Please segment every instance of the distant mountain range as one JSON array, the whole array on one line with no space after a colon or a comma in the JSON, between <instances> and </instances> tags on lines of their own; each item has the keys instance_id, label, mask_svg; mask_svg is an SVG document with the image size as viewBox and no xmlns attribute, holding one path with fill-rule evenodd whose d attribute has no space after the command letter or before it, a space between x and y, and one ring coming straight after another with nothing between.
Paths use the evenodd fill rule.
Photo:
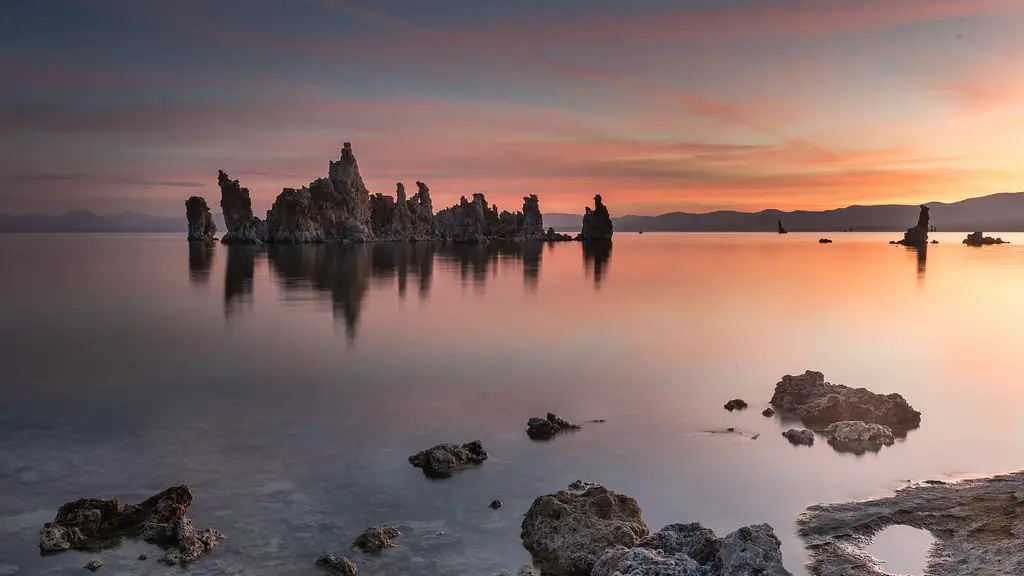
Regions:
<instances>
[{"instance_id":1,"label":"distant mountain range","mask_svg":"<svg viewBox=\"0 0 1024 576\"><path fill-rule=\"evenodd\" d=\"M827 232L849 230L851 226L856 231L903 231L916 224L919 213L919 205L877 205L873 206L857 206L821 211L794 211L766 210L758 212L719 211L702 214L675 212L654 216L627 215L613 218L614 230L620 232L776 232L779 219L788 231ZM925 204L929 207L931 223L940 231L1024 231L1024 192L995 194L952 203L932 202ZM544 224L561 231L580 230L582 215L552 213L544 215Z\"/></svg>"},{"instance_id":2,"label":"distant mountain range","mask_svg":"<svg viewBox=\"0 0 1024 576\"><path fill-rule=\"evenodd\" d=\"M766 210L758 212L719 211L702 214L675 212L654 216L629 215L613 218L616 232L775 232L780 219L788 231L826 232L848 230L851 226L856 231L903 231L917 223L919 209L917 205L878 205L874 206L855 206L823 211L792 211ZM155 216L128 211L113 215L99 215L86 211L72 211L58 216L33 214L13 216L0 213L0 233L133 233L186 232L187 226L184 216L176 217ZM1024 231L1024 192L997 194L950 203L933 202L926 204L930 209L931 223L941 231L973 232L977 230L997 232ZM545 225L562 232L578 232L581 226L582 215L552 213L543 215ZM222 214L217 213L215 218L219 231L225 230Z\"/></svg>"}]
</instances>

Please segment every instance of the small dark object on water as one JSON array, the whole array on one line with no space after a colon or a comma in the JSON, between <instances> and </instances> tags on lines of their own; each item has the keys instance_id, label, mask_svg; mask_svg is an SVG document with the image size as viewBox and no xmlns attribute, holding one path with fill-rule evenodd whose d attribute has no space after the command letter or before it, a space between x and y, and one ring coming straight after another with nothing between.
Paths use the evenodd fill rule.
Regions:
<instances>
[{"instance_id":1,"label":"small dark object on water","mask_svg":"<svg viewBox=\"0 0 1024 576\"><path fill-rule=\"evenodd\" d=\"M587 423L604 423L607 421L604 419L595 419L587 421Z\"/></svg>"},{"instance_id":2,"label":"small dark object on water","mask_svg":"<svg viewBox=\"0 0 1024 576\"><path fill-rule=\"evenodd\" d=\"M637 233L641 235L643 234L643 231L641 230Z\"/></svg>"},{"instance_id":3,"label":"small dark object on water","mask_svg":"<svg viewBox=\"0 0 1024 576\"><path fill-rule=\"evenodd\" d=\"M496 510L502 507L503 503L499 500L494 500L489 504L489 508Z\"/></svg>"},{"instance_id":4,"label":"small dark object on water","mask_svg":"<svg viewBox=\"0 0 1024 576\"><path fill-rule=\"evenodd\" d=\"M830 239L826 238L820 238L818 241L819 243L824 244L830 243L834 242Z\"/></svg>"},{"instance_id":5,"label":"small dark object on water","mask_svg":"<svg viewBox=\"0 0 1024 576\"><path fill-rule=\"evenodd\" d=\"M774 416L775 412L771 407L765 409L762 413L762 415L766 417L770 417Z\"/></svg>"},{"instance_id":6,"label":"small dark object on water","mask_svg":"<svg viewBox=\"0 0 1024 576\"><path fill-rule=\"evenodd\" d=\"M582 427L571 423L563 419L552 413L548 413L545 418L533 417L528 420L527 429L527 433L530 438L534 440L549 440L559 433L568 430L576 430Z\"/></svg>"},{"instance_id":7,"label":"small dark object on water","mask_svg":"<svg viewBox=\"0 0 1024 576\"><path fill-rule=\"evenodd\" d=\"M809 430L803 430L791 429L782 433L782 436L786 438L792 445L800 445L813 446L815 438L813 432Z\"/></svg>"},{"instance_id":8,"label":"small dark object on water","mask_svg":"<svg viewBox=\"0 0 1024 576\"><path fill-rule=\"evenodd\" d=\"M758 433L756 434L754 434L751 438L751 440L757 440L760 436L760 434Z\"/></svg>"},{"instance_id":9,"label":"small dark object on water","mask_svg":"<svg viewBox=\"0 0 1024 576\"><path fill-rule=\"evenodd\" d=\"M937 240L932 240L931 239L930 244L939 244L939 241Z\"/></svg>"},{"instance_id":10,"label":"small dark object on water","mask_svg":"<svg viewBox=\"0 0 1024 576\"><path fill-rule=\"evenodd\" d=\"M394 547L393 539L401 535L397 528L390 526L371 526L364 531L353 543L353 547L358 548L364 552L373 553L378 553L387 548Z\"/></svg>"},{"instance_id":11,"label":"small dark object on water","mask_svg":"<svg viewBox=\"0 0 1024 576\"><path fill-rule=\"evenodd\" d=\"M786 234L787 232L782 223L780 219L777 221L778 229L778 233L781 234Z\"/></svg>"},{"instance_id":12,"label":"small dark object on water","mask_svg":"<svg viewBox=\"0 0 1024 576\"><path fill-rule=\"evenodd\" d=\"M735 432L735 428L734 427L730 427L726 429L726 432Z\"/></svg>"},{"instance_id":13,"label":"small dark object on water","mask_svg":"<svg viewBox=\"0 0 1024 576\"><path fill-rule=\"evenodd\" d=\"M146 554L140 554L137 559L141 561L147 560L148 558Z\"/></svg>"},{"instance_id":14,"label":"small dark object on water","mask_svg":"<svg viewBox=\"0 0 1024 576\"><path fill-rule=\"evenodd\" d=\"M740 410L747 409L748 405L744 400L740 399L734 399L727 402L724 406L724 408L729 411Z\"/></svg>"},{"instance_id":15,"label":"small dark object on water","mask_svg":"<svg viewBox=\"0 0 1024 576\"><path fill-rule=\"evenodd\" d=\"M889 241L889 244L892 245L898 245L898 242L896 241Z\"/></svg>"},{"instance_id":16,"label":"small dark object on water","mask_svg":"<svg viewBox=\"0 0 1024 576\"><path fill-rule=\"evenodd\" d=\"M100 560L93 559L86 563L83 567L86 569L94 572L104 565Z\"/></svg>"}]
</instances>

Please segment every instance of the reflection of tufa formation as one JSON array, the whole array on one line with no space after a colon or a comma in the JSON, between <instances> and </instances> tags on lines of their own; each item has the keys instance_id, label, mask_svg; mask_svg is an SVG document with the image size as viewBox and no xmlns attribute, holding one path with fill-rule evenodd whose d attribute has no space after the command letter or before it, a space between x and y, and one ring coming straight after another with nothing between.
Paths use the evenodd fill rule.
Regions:
<instances>
[{"instance_id":1,"label":"reflection of tufa formation","mask_svg":"<svg viewBox=\"0 0 1024 576\"><path fill-rule=\"evenodd\" d=\"M538 241L573 241L569 235L555 233L553 228L544 229L537 195L525 196L522 212L499 211L496 205L489 205L483 194L475 193L469 201L463 196L458 204L434 213L429 188L422 182L417 182L417 193L407 199L403 184L398 183L395 197L369 193L362 179L350 144L345 142L338 161L330 161L328 178L319 178L303 188L286 188L278 195L264 222L253 215L249 191L222 171L217 175L221 193L221 205L227 230L221 241L227 244L296 244L330 242L365 242L370 241L483 243L493 240ZM574 239L584 241L609 241L612 235L611 219L598 194L593 211L587 207L580 234ZM189 240L213 240L216 230L204 199L195 196L186 203L189 226Z\"/></svg>"}]
</instances>

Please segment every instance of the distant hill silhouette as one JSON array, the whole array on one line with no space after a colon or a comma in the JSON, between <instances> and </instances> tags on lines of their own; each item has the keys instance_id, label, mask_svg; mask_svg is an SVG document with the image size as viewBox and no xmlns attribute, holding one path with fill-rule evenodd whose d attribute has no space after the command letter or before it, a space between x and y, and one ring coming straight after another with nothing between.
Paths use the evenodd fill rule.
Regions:
<instances>
[{"instance_id":1,"label":"distant hill silhouette","mask_svg":"<svg viewBox=\"0 0 1024 576\"><path fill-rule=\"evenodd\" d=\"M0 233L136 233L159 232L185 232L188 228L184 217L160 217L128 211L113 215L98 215L91 212L79 210L57 215L28 214L15 216L0 213Z\"/></svg>"},{"instance_id":2,"label":"distant hill silhouette","mask_svg":"<svg viewBox=\"0 0 1024 576\"><path fill-rule=\"evenodd\" d=\"M857 206L821 211L797 211L787 212L773 209L757 212L719 211L702 214L675 212L654 216L629 215L613 218L615 232L634 232L638 231L663 232L776 232L779 219L789 232L824 232L849 230L851 226L856 231L903 231L917 222L920 205L876 205L872 206ZM995 194L952 203L932 202L925 204L930 208L931 222L940 231L1024 231L1024 192ZM552 213L544 215L544 224L560 230L579 230L581 223L582 215Z\"/></svg>"}]
</instances>

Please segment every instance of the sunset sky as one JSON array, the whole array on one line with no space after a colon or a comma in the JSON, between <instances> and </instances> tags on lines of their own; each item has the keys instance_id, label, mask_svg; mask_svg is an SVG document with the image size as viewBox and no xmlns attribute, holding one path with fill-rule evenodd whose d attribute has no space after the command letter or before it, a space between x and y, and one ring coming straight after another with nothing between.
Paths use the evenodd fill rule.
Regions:
<instances>
[{"instance_id":1,"label":"sunset sky","mask_svg":"<svg viewBox=\"0 0 1024 576\"><path fill-rule=\"evenodd\" d=\"M302 186L325 173L345 141L351 141L370 192L393 193L396 182L427 181L437 208L479 191L504 208L519 209L523 194L539 193L543 212L579 212L599 192L617 215L724 209L823 209L854 204L951 200L1024 188L1024 1L1012 0L526 0L507 2L472 0L34 0L6 3L0 21L0 132L0 213L132 210L164 215L184 214L184 198L197 193L218 204L217 169L222 169L251 189L255 213L261 216L284 186Z\"/></svg>"}]
</instances>

